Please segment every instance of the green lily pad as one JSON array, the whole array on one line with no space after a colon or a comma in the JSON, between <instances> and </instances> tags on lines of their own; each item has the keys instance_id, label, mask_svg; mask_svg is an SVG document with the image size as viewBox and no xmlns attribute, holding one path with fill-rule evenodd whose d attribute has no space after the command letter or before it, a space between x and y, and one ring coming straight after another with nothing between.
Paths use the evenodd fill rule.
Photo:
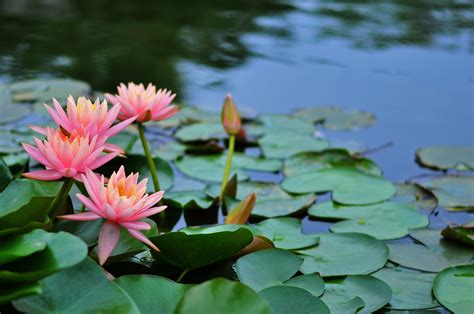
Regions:
<instances>
[{"instance_id":1,"label":"green lily pad","mask_svg":"<svg viewBox=\"0 0 474 314\"><path fill-rule=\"evenodd\" d=\"M21 283L35 281L39 280L53 273L77 264L83 260L87 254L87 246L78 238L70 234L64 232L56 233L49 233L43 230L39 229L31 232L31 237L35 239L46 243L46 247L42 250L37 252L36 254L24 256L16 259L12 262L3 265L0 270L0 282L7 283Z\"/></svg>"},{"instance_id":2,"label":"green lily pad","mask_svg":"<svg viewBox=\"0 0 474 314\"><path fill-rule=\"evenodd\" d=\"M171 142L171 141L163 144L157 147L153 152L154 155L158 156L163 159L168 161L175 160L180 157L184 155L186 152L187 147L177 142Z\"/></svg>"},{"instance_id":3,"label":"green lily pad","mask_svg":"<svg viewBox=\"0 0 474 314\"><path fill-rule=\"evenodd\" d=\"M395 195L391 199L391 201L395 202L408 204L416 207L422 210L426 213L429 213L437 207L438 201L433 193L417 184L409 183L403 183L401 184L395 184L397 191Z\"/></svg>"},{"instance_id":4,"label":"green lily pad","mask_svg":"<svg viewBox=\"0 0 474 314\"><path fill-rule=\"evenodd\" d=\"M389 251L387 245L381 241L367 235L355 233L343 233L339 234L323 233L319 233L319 244L315 247L297 251L304 259L300 271L305 274L317 272L323 277L334 276L369 274L383 267L388 259Z\"/></svg>"},{"instance_id":5,"label":"green lily pad","mask_svg":"<svg viewBox=\"0 0 474 314\"><path fill-rule=\"evenodd\" d=\"M329 226L332 232L355 232L367 234L381 240L394 239L404 237L409 233L409 229L426 227L430 222L427 216L419 213L417 209L409 205L387 202L370 205L360 206L350 206L338 205L331 202L327 202L314 205L308 211L311 217L330 219L348 219Z\"/></svg>"},{"instance_id":6,"label":"green lily pad","mask_svg":"<svg viewBox=\"0 0 474 314\"><path fill-rule=\"evenodd\" d=\"M219 120L215 122L205 122L192 124L181 128L175 134L175 138L183 142L198 141L206 141L226 138L227 135Z\"/></svg>"},{"instance_id":7,"label":"green lily pad","mask_svg":"<svg viewBox=\"0 0 474 314\"><path fill-rule=\"evenodd\" d=\"M132 150L135 144L139 143L138 138L139 138L137 134L134 134L125 130L106 140L108 141L106 142L117 145L123 149L127 154L132 152ZM141 151L143 151L143 148L141 148Z\"/></svg>"},{"instance_id":8,"label":"green lily pad","mask_svg":"<svg viewBox=\"0 0 474 314\"><path fill-rule=\"evenodd\" d=\"M160 249L161 253L152 252L155 257L180 268L190 270L205 266L228 258L232 256L252 242L253 238L253 234L248 228L237 225L220 226L203 228L198 227L194 228L191 227L180 231L163 234L157 237L151 238L152 242Z\"/></svg>"},{"instance_id":9,"label":"green lily pad","mask_svg":"<svg viewBox=\"0 0 474 314\"><path fill-rule=\"evenodd\" d=\"M193 123L204 122L220 122L220 114L217 112L206 111L206 110L193 106L187 105L180 105L181 109L177 114L170 118L157 123L153 122L150 124L156 124L164 128L172 128Z\"/></svg>"},{"instance_id":10,"label":"green lily pad","mask_svg":"<svg viewBox=\"0 0 474 314\"><path fill-rule=\"evenodd\" d=\"M155 191L150 171L148 165L146 157L142 155L127 154L126 158L120 157L116 157L105 165L99 168L96 172L103 174L107 177L111 175L113 171L116 171L123 165L127 174L138 172L140 175L140 179L148 178L148 185L147 187L148 191ZM174 173L172 168L168 162L158 157L153 158L157 171L161 190L167 190L173 186L174 177Z\"/></svg>"},{"instance_id":11,"label":"green lily pad","mask_svg":"<svg viewBox=\"0 0 474 314\"><path fill-rule=\"evenodd\" d=\"M372 275L389 285L393 293L392 298L387 306L388 308L398 310L415 310L432 308L438 306L438 304L432 295L431 291L435 274L411 272L385 268L378 271Z\"/></svg>"},{"instance_id":12,"label":"green lily pad","mask_svg":"<svg viewBox=\"0 0 474 314\"><path fill-rule=\"evenodd\" d=\"M47 219L46 212L50 204L61 188L61 182L41 181L26 179L16 179L10 183L0 195L0 235L8 233L10 229L21 228L33 222L43 224Z\"/></svg>"},{"instance_id":13,"label":"green lily pad","mask_svg":"<svg viewBox=\"0 0 474 314\"><path fill-rule=\"evenodd\" d=\"M201 190L199 191L182 191L174 192L176 191L166 192L163 202L167 205L173 208L192 209L207 209L211 207L214 203L214 199L205 193Z\"/></svg>"},{"instance_id":14,"label":"green lily pad","mask_svg":"<svg viewBox=\"0 0 474 314\"><path fill-rule=\"evenodd\" d=\"M266 288L282 284L298 272L303 262L303 260L294 254L285 250L275 249L267 249L243 256L237 260L235 267L236 272L238 277L241 282L250 287L256 291L260 291Z\"/></svg>"},{"instance_id":15,"label":"green lily pad","mask_svg":"<svg viewBox=\"0 0 474 314\"><path fill-rule=\"evenodd\" d=\"M463 225L449 225L444 229L443 229L441 234L446 238L469 246L474 247L474 221Z\"/></svg>"},{"instance_id":16,"label":"green lily pad","mask_svg":"<svg viewBox=\"0 0 474 314\"><path fill-rule=\"evenodd\" d=\"M275 114L265 114L260 117L264 127L264 134L287 133L294 133L310 135L314 133L315 129L313 123L301 118L295 117L289 115Z\"/></svg>"},{"instance_id":17,"label":"green lily pad","mask_svg":"<svg viewBox=\"0 0 474 314\"><path fill-rule=\"evenodd\" d=\"M117 285L108 279L105 273L101 267L89 258L86 258L83 262L76 266L55 274L41 281L41 286L43 291L42 295L26 297L12 302L16 309L22 312L49 313L129 313L138 314L140 312L130 297Z\"/></svg>"},{"instance_id":18,"label":"green lily pad","mask_svg":"<svg viewBox=\"0 0 474 314\"><path fill-rule=\"evenodd\" d=\"M220 155L198 156L184 156L176 161L176 166L180 171L189 176L203 181L220 182L222 181L227 155L225 154L218 154ZM235 153L232 160L232 166L230 176L231 177L236 174L239 181L248 179L248 177L242 169L261 171L272 172L278 171L282 165L281 161L272 159L267 159L249 156L239 153Z\"/></svg>"},{"instance_id":19,"label":"green lily pad","mask_svg":"<svg viewBox=\"0 0 474 314\"><path fill-rule=\"evenodd\" d=\"M320 152L310 152L300 153L292 156L288 159L285 162L283 171L286 176L290 176L307 173L314 170L326 168L339 167L343 167L354 168L366 173L378 176L381 176L381 170L375 163L368 159L360 157L351 156L347 150L341 149L327 149Z\"/></svg>"},{"instance_id":20,"label":"green lily pad","mask_svg":"<svg viewBox=\"0 0 474 314\"><path fill-rule=\"evenodd\" d=\"M322 313L320 314L330 313L329 309L325 303L318 298L312 295L307 291L300 288L289 286L273 286L265 289L259 293L268 303L270 306L270 313L275 314L287 314L285 313L303 314Z\"/></svg>"},{"instance_id":21,"label":"green lily pad","mask_svg":"<svg viewBox=\"0 0 474 314\"><path fill-rule=\"evenodd\" d=\"M64 231L72 234L78 237L87 244L87 246L91 247L97 244L99 235L100 229L104 221L101 219L90 221L82 221L66 220L56 221L53 226L53 231L55 232Z\"/></svg>"},{"instance_id":22,"label":"green lily pad","mask_svg":"<svg viewBox=\"0 0 474 314\"><path fill-rule=\"evenodd\" d=\"M304 108L294 113L295 116L302 117L308 120L316 122L322 122L324 127L333 130L350 130L368 127L373 125L375 122L375 116L371 113L353 110L353 111L344 110L340 107L330 106L327 107L321 106Z\"/></svg>"},{"instance_id":23,"label":"green lily pad","mask_svg":"<svg viewBox=\"0 0 474 314\"><path fill-rule=\"evenodd\" d=\"M388 199L394 195L396 191L393 185L388 181L380 177L367 174L352 168L328 168L311 171L311 172L288 177L282 181L281 185L283 189L291 193L332 192L332 199L337 202L344 204L362 205L366 204L377 203Z\"/></svg>"},{"instance_id":24,"label":"green lily pad","mask_svg":"<svg viewBox=\"0 0 474 314\"><path fill-rule=\"evenodd\" d=\"M324 293L325 289L325 285L323 279L319 275L314 273L315 274L307 274L294 277L283 283L286 286L290 286L300 288L305 290L309 292L314 296L319 297Z\"/></svg>"},{"instance_id":25,"label":"green lily pad","mask_svg":"<svg viewBox=\"0 0 474 314\"><path fill-rule=\"evenodd\" d=\"M275 132L273 133L268 133L259 139L258 143L265 157L270 158L287 158L298 153L312 151L320 151L326 149L329 145L327 141L310 135L293 132Z\"/></svg>"},{"instance_id":26,"label":"green lily pad","mask_svg":"<svg viewBox=\"0 0 474 314\"><path fill-rule=\"evenodd\" d=\"M44 250L47 246L47 242L45 237L45 233L40 231L41 232L31 232L27 234L16 236L4 238L0 244L0 265L2 265L32 254Z\"/></svg>"},{"instance_id":27,"label":"green lily pad","mask_svg":"<svg viewBox=\"0 0 474 314\"><path fill-rule=\"evenodd\" d=\"M16 285L9 285L8 287L4 286L0 287L0 305L5 304L14 300L31 295L38 294L42 293L41 285L36 282L32 283L28 283Z\"/></svg>"},{"instance_id":28,"label":"green lily pad","mask_svg":"<svg viewBox=\"0 0 474 314\"><path fill-rule=\"evenodd\" d=\"M26 134L11 132L13 131L5 131L1 130L0 133L0 154L9 154L25 152L21 144L23 142L31 142L33 138L32 138L30 134L26 135Z\"/></svg>"},{"instance_id":29,"label":"green lily pad","mask_svg":"<svg viewBox=\"0 0 474 314\"><path fill-rule=\"evenodd\" d=\"M438 204L448 210L454 211L465 210L474 210L474 176L444 176L440 177L433 177L421 183L420 184L432 192L438 200Z\"/></svg>"},{"instance_id":30,"label":"green lily pad","mask_svg":"<svg viewBox=\"0 0 474 314\"><path fill-rule=\"evenodd\" d=\"M327 279L325 281L326 290L322 298L323 301L328 305L331 310L331 313L336 313L338 309L345 305L356 297L363 299L363 309L360 310L361 313L372 313L381 308L389 302L392 296L392 292L389 286L381 280L368 275L355 275L341 278ZM357 304L359 307L360 303Z\"/></svg>"},{"instance_id":31,"label":"green lily pad","mask_svg":"<svg viewBox=\"0 0 474 314\"><path fill-rule=\"evenodd\" d=\"M60 101L65 101L68 96L71 95L75 98L81 96L87 96L91 91L89 84L81 81L66 79L31 79L33 80L28 80L16 82L10 85L12 100L16 102L41 102L50 101L53 97Z\"/></svg>"},{"instance_id":32,"label":"green lily pad","mask_svg":"<svg viewBox=\"0 0 474 314\"><path fill-rule=\"evenodd\" d=\"M186 292L176 308L175 314L219 314L223 313L230 314L250 313L261 314L270 314L269 309L267 304L264 299L251 289L241 283L221 278L216 278L191 288Z\"/></svg>"},{"instance_id":33,"label":"green lily pad","mask_svg":"<svg viewBox=\"0 0 474 314\"><path fill-rule=\"evenodd\" d=\"M306 248L318 244L319 238L312 235L301 234L301 221L296 218L284 217L286 218L279 218L267 219L251 227L256 235L262 235L272 240L276 248L288 250L292 250Z\"/></svg>"},{"instance_id":34,"label":"green lily pad","mask_svg":"<svg viewBox=\"0 0 474 314\"><path fill-rule=\"evenodd\" d=\"M474 147L448 147L435 146L431 147L426 147L418 149L416 153L416 160L421 166L437 170L463 170L465 171L474 170Z\"/></svg>"},{"instance_id":35,"label":"green lily pad","mask_svg":"<svg viewBox=\"0 0 474 314\"><path fill-rule=\"evenodd\" d=\"M9 183L13 180L13 176L8 166L1 157L0 160L0 192L2 192Z\"/></svg>"},{"instance_id":36,"label":"green lily pad","mask_svg":"<svg viewBox=\"0 0 474 314\"><path fill-rule=\"evenodd\" d=\"M455 313L472 313L474 306L473 292L474 290L474 265L467 265L448 268L439 273L434 280L433 288L433 292L437 300L443 305L451 311Z\"/></svg>"},{"instance_id":37,"label":"green lily pad","mask_svg":"<svg viewBox=\"0 0 474 314\"><path fill-rule=\"evenodd\" d=\"M471 263L474 257L474 253L471 248L453 241L443 238L441 234L441 230L431 229L417 229L411 231L409 236L420 242L430 249L433 252L441 256L444 260L448 261L449 265L450 266L467 264Z\"/></svg>"},{"instance_id":38,"label":"green lily pad","mask_svg":"<svg viewBox=\"0 0 474 314\"><path fill-rule=\"evenodd\" d=\"M148 275L128 275L126 276L122 276L114 280L114 283L124 290L127 294L134 302L141 313L152 313L173 314L178 303L187 290L192 286L180 284L163 277Z\"/></svg>"}]
</instances>

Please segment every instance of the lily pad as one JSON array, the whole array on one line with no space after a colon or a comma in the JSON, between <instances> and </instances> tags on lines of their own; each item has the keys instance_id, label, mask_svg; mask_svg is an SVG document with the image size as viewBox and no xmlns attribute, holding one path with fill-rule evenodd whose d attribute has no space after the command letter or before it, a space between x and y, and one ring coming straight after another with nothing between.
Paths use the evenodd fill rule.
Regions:
<instances>
[{"instance_id":1,"label":"lily pad","mask_svg":"<svg viewBox=\"0 0 474 314\"><path fill-rule=\"evenodd\" d=\"M329 226L332 232L357 232L367 234L381 240L401 238L405 236L409 233L409 229L426 227L429 223L428 217L419 213L417 209L409 205L387 202L377 204L361 206L350 206L338 205L331 202L327 202L314 205L308 210L310 217L330 219L348 219Z\"/></svg>"},{"instance_id":2,"label":"lily pad","mask_svg":"<svg viewBox=\"0 0 474 314\"><path fill-rule=\"evenodd\" d=\"M441 234L446 238L469 246L474 247L474 221L463 225L454 225L456 224L449 225L444 229L443 229Z\"/></svg>"},{"instance_id":3,"label":"lily pad","mask_svg":"<svg viewBox=\"0 0 474 314\"><path fill-rule=\"evenodd\" d=\"M177 114L170 118L162 121L160 121L156 124L163 128L172 128L193 123L204 122L220 122L220 114L217 112L211 112L195 106L186 105L180 104L181 110ZM152 124L155 124L153 121Z\"/></svg>"},{"instance_id":4,"label":"lily pad","mask_svg":"<svg viewBox=\"0 0 474 314\"><path fill-rule=\"evenodd\" d=\"M439 273L434 280L433 288L433 292L437 300L443 305L451 311L455 313L471 313L474 307L473 290L474 292L474 265L467 265L448 268Z\"/></svg>"},{"instance_id":5,"label":"lily pad","mask_svg":"<svg viewBox=\"0 0 474 314\"><path fill-rule=\"evenodd\" d=\"M248 228L237 225L220 226L203 228L189 228L180 231L163 234L150 240L160 249L161 253L152 252L155 257L168 263L186 270L190 270L205 266L228 258L232 256L252 242L253 234Z\"/></svg>"},{"instance_id":6,"label":"lily pad","mask_svg":"<svg viewBox=\"0 0 474 314\"><path fill-rule=\"evenodd\" d=\"M418 149L416 153L416 160L421 166L437 170L458 170L465 171L474 170L474 147L450 147L435 146L431 147L426 147Z\"/></svg>"},{"instance_id":7,"label":"lily pad","mask_svg":"<svg viewBox=\"0 0 474 314\"><path fill-rule=\"evenodd\" d=\"M401 203L409 204L418 208L422 210L426 213L429 213L437 207L438 201L433 193L417 184L409 183L403 183L401 184L395 184L397 191L395 195L391 199L391 201Z\"/></svg>"},{"instance_id":8,"label":"lily pad","mask_svg":"<svg viewBox=\"0 0 474 314\"><path fill-rule=\"evenodd\" d=\"M286 176L290 176L307 173L314 170L326 168L339 167L343 167L354 168L366 173L378 176L381 176L381 170L375 163L368 159L360 157L351 156L347 150L341 149L327 149L320 152L307 152L294 155L285 161L283 172Z\"/></svg>"},{"instance_id":9,"label":"lily pad","mask_svg":"<svg viewBox=\"0 0 474 314\"><path fill-rule=\"evenodd\" d=\"M333 168L319 169L306 173L287 177L281 184L282 188L291 193L295 193L326 192L331 191L333 200L343 204L361 205L381 202L388 199L394 195L396 191L393 185L388 181L380 177L367 174L352 168L342 168Z\"/></svg>"},{"instance_id":10,"label":"lily pad","mask_svg":"<svg viewBox=\"0 0 474 314\"><path fill-rule=\"evenodd\" d=\"M16 102L41 102L50 101L53 97L60 101L65 101L68 96L71 95L75 98L81 96L87 96L91 91L90 85L82 81L67 79L31 79L33 80L28 80L16 82L10 85L12 96L12 100Z\"/></svg>"},{"instance_id":11,"label":"lily pad","mask_svg":"<svg viewBox=\"0 0 474 314\"><path fill-rule=\"evenodd\" d=\"M371 113L353 110L354 111L343 110L341 107L331 106L326 107L322 106L314 106L316 107L305 108L301 109L294 113L295 116L302 117L308 120L316 122L322 122L324 127L333 130L350 130L368 127L373 125L375 122L375 116Z\"/></svg>"},{"instance_id":12,"label":"lily pad","mask_svg":"<svg viewBox=\"0 0 474 314\"><path fill-rule=\"evenodd\" d=\"M154 313L173 314L178 303L187 290L192 286L180 284L163 277L148 275L128 275L126 276L122 276L114 280L114 283L124 290L133 301L141 313Z\"/></svg>"},{"instance_id":13,"label":"lily pad","mask_svg":"<svg viewBox=\"0 0 474 314\"><path fill-rule=\"evenodd\" d=\"M1 157L0 160L0 192L2 192L9 183L13 180L13 176L8 166Z\"/></svg>"},{"instance_id":14,"label":"lily pad","mask_svg":"<svg viewBox=\"0 0 474 314\"><path fill-rule=\"evenodd\" d=\"M14 300L31 295L38 294L42 293L41 285L36 282L32 283L29 283L17 285L9 285L8 287L4 286L0 287L0 306Z\"/></svg>"},{"instance_id":15,"label":"lily pad","mask_svg":"<svg viewBox=\"0 0 474 314\"><path fill-rule=\"evenodd\" d=\"M220 155L198 156L184 156L176 161L176 166L180 171L189 176L204 181L219 182L222 180L227 156L226 154L218 154ZM273 159L267 159L249 156L239 153L235 153L233 157L230 177L236 174L239 181L248 179L247 175L242 169L261 171L272 172L278 171L282 165L281 161Z\"/></svg>"},{"instance_id":16,"label":"lily pad","mask_svg":"<svg viewBox=\"0 0 474 314\"><path fill-rule=\"evenodd\" d=\"M282 284L298 272L303 262L301 258L290 252L284 250L274 249L267 249L243 256L237 260L235 267L236 272L238 277L241 282L250 287L256 291L260 291L266 288Z\"/></svg>"},{"instance_id":17,"label":"lily pad","mask_svg":"<svg viewBox=\"0 0 474 314\"><path fill-rule=\"evenodd\" d=\"M172 191L165 194L164 204L168 205L173 208L192 209L207 209L211 207L214 203L214 199L205 193L201 190L202 191L180 191L176 192Z\"/></svg>"},{"instance_id":18,"label":"lily pad","mask_svg":"<svg viewBox=\"0 0 474 314\"><path fill-rule=\"evenodd\" d=\"M309 292L314 296L319 297L324 293L325 289L325 283L319 275L314 273L315 274L307 274L293 277L284 283L285 286L290 286L300 288L305 290Z\"/></svg>"},{"instance_id":19,"label":"lily pad","mask_svg":"<svg viewBox=\"0 0 474 314\"><path fill-rule=\"evenodd\" d=\"M223 313L234 314L246 313L265 314L270 314L269 309L267 304L264 299L251 289L241 283L221 278L216 278L190 288L185 294L177 306L175 313L178 314L219 314Z\"/></svg>"},{"instance_id":20,"label":"lily pad","mask_svg":"<svg viewBox=\"0 0 474 314\"><path fill-rule=\"evenodd\" d=\"M293 133L310 135L314 133L315 129L313 123L304 119L299 118L288 115L276 114L265 114L260 117L264 127L264 134L270 134L280 133L295 134Z\"/></svg>"},{"instance_id":21,"label":"lily pad","mask_svg":"<svg viewBox=\"0 0 474 314\"><path fill-rule=\"evenodd\" d=\"M378 271L372 275L389 285L393 293L391 300L387 307L391 309L400 310L409 310L428 309L438 306L438 304L432 295L431 291L435 274L411 272L385 268Z\"/></svg>"},{"instance_id":22,"label":"lily pad","mask_svg":"<svg viewBox=\"0 0 474 314\"><path fill-rule=\"evenodd\" d=\"M17 310L24 312L47 313L104 313L108 312L119 313L131 313L136 314L140 313L135 304L127 294L117 285L108 279L105 273L101 267L89 258L86 258L83 262L76 266L55 274L41 281L41 285L43 292L41 295L28 297L14 301L13 304Z\"/></svg>"},{"instance_id":23,"label":"lily pad","mask_svg":"<svg viewBox=\"0 0 474 314\"><path fill-rule=\"evenodd\" d=\"M258 224L251 226L255 234L264 236L270 239L278 249L292 250L306 248L318 244L319 238L313 235L301 234L301 221L296 218L284 217L286 218L276 218L264 220Z\"/></svg>"},{"instance_id":24,"label":"lily pad","mask_svg":"<svg viewBox=\"0 0 474 314\"><path fill-rule=\"evenodd\" d=\"M41 279L60 270L70 267L79 263L87 256L87 246L78 238L70 234L64 232L56 233L49 233L43 230L39 229L31 232L31 236L36 239L46 243L44 250L38 251L36 254L28 255L15 259L14 262L8 263L3 265L0 270L0 282L9 284L14 283L22 283L36 281Z\"/></svg>"},{"instance_id":25,"label":"lily pad","mask_svg":"<svg viewBox=\"0 0 474 314\"><path fill-rule=\"evenodd\" d=\"M289 132L275 132L264 135L258 142L265 157L270 158L287 158L298 153L310 151L320 151L325 149L329 146L328 142L322 139L314 137L311 135Z\"/></svg>"},{"instance_id":26,"label":"lily pad","mask_svg":"<svg viewBox=\"0 0 474 314\"><path fill-rule=\"evenodd\" d=\"M325 303L318 298L312 295L307 291L300 288L289 286L273 286L265 289L259 293L268 303L270 306L270 313L275 314L284 314L288 313L301 314L311 314L315 313L328 314L330 313L329 309Z\"/></svg>"},{"instance_id":27,"label":"lily pad","mask_svg":"<svg viewBox=\"0 0 474 314\"><path fill-rule=\"evenodd\" d=\"M222 139L227 137L227 135L219 120L215 122L205 122L192 124L181 128L175 134L176 139L184 142L197 141L206 141L218 139Z\"/></svg>"},{"instance_id":28,"label":"lily pad","mask_svg":"<svg viewBox=\"0 0 474 314\"><path fill-rule=\"evenodd\" d=\"M441 256L449 262L449 266L467 264L472 263L472 259L474 258L474 253L471 248L453 241L443 238L441 234L441 230L431 229L417 229L411 231L409 236L420 242L430 249L433 252Z\"/></svg>"},{"instance_id":29,"label":"lily pad","mask_svg":"<svg viewBox=\"0 0 474 314\"><path fill-rule=\"evenodd\" d=\"M389 302L392 296L392 292L389 286L381 280L368 275L355 275L341 278L327 279L325 281L326 290L322 298L323 301L328 305L331 310L331 313L338 313L337 309L345 305L356 297L363 299L363 309L360 310L360 313L372 313L381 308Z\"/></svg>"},{"instance_id":30,"label":"lily pad","mask_svg":"<svg viewBox=\"0 0 474 314\"><path fill-rule=\"evenodd\" d=\"M345 233L337 234L325 233L316 234L319 238L319 244L315 247L303 250L298 250L297 253L301 254L304 260L300 270L303 274L318 272L322 277L369 274L383 267L388 259L389 251L387 245L381 241L367 235L355 233Z\"/></svg>"},{"instance_id":31,"label":"lily pad","mask_svg":"<svg viewBox=\"0 0 474 314\"><path fill-rule=\"evenodd\" d=\"M34 231L27 234L21 235L14 237L10 237L3 239L0 245L0 265L2 265L43 250L47 247L47 243L45 233L41 231Z\"/></svg>"},{"instance_id":32,"label":"lily pad","mask_svg":"<svg viewBox=\"0 0 474 314\"><path fill-rule=\"evenodd\" d=\"M420 183L424 187L431 191L435 195L438 200L438 204L448 210L454 211L465 210L474 210L474 176L442 176L440 177L433 177Z\"/></svg>"}]
</instances>

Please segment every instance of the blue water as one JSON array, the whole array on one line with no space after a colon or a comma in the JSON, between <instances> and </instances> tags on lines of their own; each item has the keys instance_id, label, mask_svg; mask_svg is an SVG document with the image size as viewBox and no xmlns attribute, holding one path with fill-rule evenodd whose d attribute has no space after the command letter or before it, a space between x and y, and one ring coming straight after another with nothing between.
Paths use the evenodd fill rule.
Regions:
<instances>
[{"instance_id":1,"label":"blue water","mask_svg":"<svg viewBox=\"0 0 474 314\"><path fill-rule=\"evenodd\" d=\"M168 1L64 1L0 0L0 82L33 77L72 77L90 82L96 90L111 91L121 81L149 81L176 91L182 101L218 110L226 92L232 92L239 105L252 107L259 112L289 112L302 106L319 105L336 105L373 112L377 117L377 124L372 128L351 132L324 132L329 138L358 140L372 148L393 141L392 146L370 155L382 168L389 179L400 181L426 171L414 164L414 152L419 147L430 145L474 145L474 73L473 6L470 1L407 0L307 1L203 1L198 4L191 1L172 2Z\"/></svg>"}]
</instances>

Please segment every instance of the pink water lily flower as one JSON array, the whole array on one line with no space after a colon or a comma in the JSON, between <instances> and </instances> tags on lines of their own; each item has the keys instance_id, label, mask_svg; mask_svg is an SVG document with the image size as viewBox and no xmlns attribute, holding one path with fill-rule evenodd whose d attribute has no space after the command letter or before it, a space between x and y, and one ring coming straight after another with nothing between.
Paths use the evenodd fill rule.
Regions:
<instances>
[{"instance_id":1,"label":"pink water lily flower","mask_svg":"<svg viewBox=\"0 0 474 314\"><path fill-rule=\"evenodd\" d=\"M86 207L89 211L70 215L58 216L59 219L65 219L83 221L87 221L99 219L106 219L100 230L98 245L98 251L99 263L103 265L117 244L120 234L120 228L124 228L128 231L130 235L141 241L158 252L160 250L139 230L148 230L152 227L147 223L140 220L163 211L167 206L152 207L159 202L163 196L164 192L160 191L150 195L146 194L147 180L146 178L138 183L138 173L130 174L127 178L123 165L117 172L113 172L106 186L103 175L100 179L91 171L87 171L85 177L83 174L83 181L90 198L81 194L77 194L78 198Z\"/></svg>"},{"instance_id":2,"label":"pink water lily flower","mask_svg":"<svg viewBox=\"0 0 474 314\"><path fill-rule=\"evenodd\" d=\"M118 95L105 94L106 98L113 104L121 104L122 106L119 115L119 119L124 120L134 116L138 116L137 121L140 122L145 122L150 120L159 121L169 118L175 115L180 109L174 105L170 105L176 95L165 89L160 89L156 92L156 87L150 83L145 89L144 84L136 84L129 82L128 87L124 84L122 82L118 88Z\"/></svg>"},{"instance_id":3,"label":"pink water lily flower","mask_svg":"<svg viewBox=\"0 0 474 314\"><path fill-rule=\"evenodd\" d=\"M77 180L81 180L81 174L88 170L93 170L101 166L115 157L120 153L118 152L113 152L103 155L105 138L98 140L97 134L91 139L88 135L82 136L74 132L68 135L64 134L62 130L58 129L46 128L47 137L42 141L37 138L34 138L37 147L23 142L23 146L27 153L34 159L45 166L46 170L40 170L22 174L26 177L39 180L56 180L65 177L71 177Z\"/></svg>"},{"instance_id":4,"label":"pink water lily flower","mask_svg":"<svg viewBox=\"0 0 474 314\"><path fill-rule=\"evenodd\" d=\"M132 123L136 117L132 116L125 120L115 125L113 125L119 114L121 106L118 104L114 105L109 111L106 99L101 103L98 97L93 104L89 99L80 96L77 100L77 105L72 95L67 98L67 107L65 111L57 100L53 98L54 109L46 104L45 106L55 123L67 133L73 133L74 131L79 135L88 135L92 137L97 136L99 140L112 137L124 129ZM123 154L123 150L119 146L109 143L105 143L105 151L117 151ZM31 128L40 134L47 135L47 129L33 125Z\"/></svg>"}]
</instances>

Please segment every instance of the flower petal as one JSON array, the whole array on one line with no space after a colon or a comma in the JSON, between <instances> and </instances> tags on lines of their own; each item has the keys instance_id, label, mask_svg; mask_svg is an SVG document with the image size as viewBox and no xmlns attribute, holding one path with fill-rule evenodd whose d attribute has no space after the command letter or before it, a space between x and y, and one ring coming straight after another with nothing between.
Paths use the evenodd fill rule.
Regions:
<instances>
[{"instance_id":1,"label":"flower petal","mask_svg":"<svg viewBox=\"0 0 474 314\"><path fill-rule=\"evenodd\" d=\"M144 230L150 230L151 228L151 227L148 223L140 221L134 221L132 222L120 222L120 225L125 228L127 229Z\"/></svg>"},{"instance_id":2,"label":"flower petal","mask_svg":"<svg viewBox=\"0 0 474 314\"><path fill-rule=\"evenodd\" d=\"M127 229L130 235L142 242L146 244L153 249L159 252L160 250L144 235L139 231L132 229Z\"/></svg>"},{"instance_id":3,"label":"flower petal","mask_svg":"<svg viewBox=\"0 0 474 314\"><path fill-rule=\"evenodd\" d=\"M83 213L73 214L67 215L57 216L58 219L72 220L81 221L88 221L95 220L103 218L101 217L95 213L91 212L81 212Z\"/></svg>"},{"instance_id":4,"label":"flower petal","mask_svg":"<svg viewBox=\"0 0 474 314\"><path fill-rule=\"evenodd\" d=\"M102 225L100 232L98 243L98 250L99 264L102 265L104 264L110 255L117 244L120 236L120 229L119 225L113 222L107 221Z\"/></svg>"},{"instance_id":5,"label":"flower petal","mask_svg":"<svg viewBox=\"0 0 474 314\"><path fill-rule=\"evenodd\" d=\"M51 181L59 179L63 177L63 175L59 172L55 170L49 169L47 170L40 170L32 172L23 173L23 176L29 178L38 180Z\"/></svg>"}]
</instances>

